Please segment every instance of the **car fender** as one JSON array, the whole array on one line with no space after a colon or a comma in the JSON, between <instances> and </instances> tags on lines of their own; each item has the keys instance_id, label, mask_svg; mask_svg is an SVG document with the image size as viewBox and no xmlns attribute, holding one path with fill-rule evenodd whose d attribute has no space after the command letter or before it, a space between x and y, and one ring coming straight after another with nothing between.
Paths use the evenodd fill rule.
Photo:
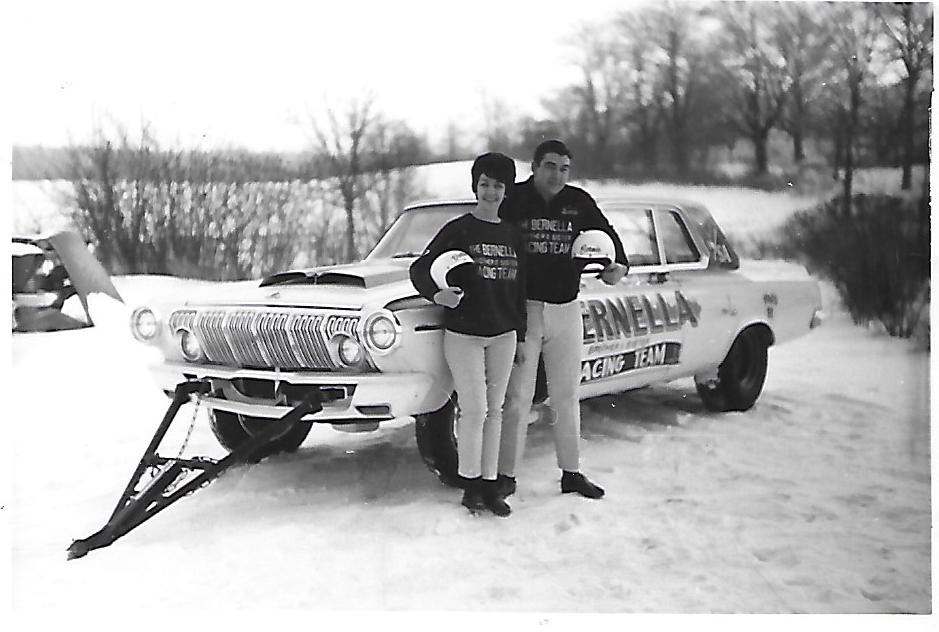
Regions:
<instances>
[{"instance_id":1,"label":"car fender","mask_svg":"<svg viewBox=\"0 0 939 632\"><path fill-rule=\"evenodd\" d=\"M79 296L86 313L88 313L87 296L96 292L105 294L123 303L122 298L115 287L108 273L103 266L88 249L85 243L77 233L72 231L63 231L49 235L48 240L55 250L65 267L69 277Z\"/></svg>"}]
</instances>

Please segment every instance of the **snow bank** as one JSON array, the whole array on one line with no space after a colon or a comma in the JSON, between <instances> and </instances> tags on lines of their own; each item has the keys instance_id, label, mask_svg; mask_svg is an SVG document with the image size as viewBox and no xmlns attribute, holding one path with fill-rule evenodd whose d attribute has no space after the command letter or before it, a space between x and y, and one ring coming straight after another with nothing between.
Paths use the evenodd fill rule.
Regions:
<instances>
[{"instance_id":1,"label":"snow bank","mask_svg":"<svg viewBox=\"0 0 939 632\"><path fill-rule=\"evenodd\" d=\"M126 334L127 307L95 295L90 306L98 327L83 330L13 336L8 427L13 438L11 507L13 605L25 612L100 612L114 608L207 608L229 613L246 608L309 609L355 613L382 611L538 612L554 622L559 613L882 613L930 611L930 445L927 356L906 343L859 330L837 309L823 328L772 351L764 396L750 412L719 415L705 412L690 380L583 402L584 470L608 489L600 502L559 494L550 427L533 425L510 518L470 517L459 504L459 492L441 486L420 462L410 424L398 423L371 434L349 435L317 427L299 452L231 470L215 483L173 506L111 546L67 563L64 549L74 540L102 527L168 403L149 378L146 353ZM130 277L116 279L122 296L192 291L193 283L164 278ZM185 454L222 455L200 410ZM187 406L162 452L175 456L194 413Z\"/></svg>"}]
</instances>

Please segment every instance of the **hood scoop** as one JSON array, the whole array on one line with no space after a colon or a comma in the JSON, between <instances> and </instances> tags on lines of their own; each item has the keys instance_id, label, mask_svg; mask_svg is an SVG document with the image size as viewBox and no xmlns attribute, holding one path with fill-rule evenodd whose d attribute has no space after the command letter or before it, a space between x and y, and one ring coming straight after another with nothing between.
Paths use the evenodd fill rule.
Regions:
<instances>
[{"instance_id":1,"label":"hood scoop","mask_svg":"<svg viewBox=\"0 0 939 632\"><path fill-rule=\"evenodd\" d=\"M314 270L296 270L277 273L262 280L259 287L308 285L352 287L366 289L388 284L408 279L408 269L400 266L388 265L389 266L377 265L350 264L350 265L318 271Z\"/></svg>"},{"instance_id":2,"label":"hood scoop","mask_svg":"<svg viewBox=\"0 0 939 632\"><path fill-rule=\"evenodd\" d=\"M316 276L316 284L321 285L335 285L359 287L363 288L367 287L366 279L362 276L340 272L325 272Z\"/></svg>"},{"instance_id":3,"label":"hood scoop","mask_svg":"<svg viewBox=\"0 0 939 632\"><path fill-rule=\"evenodd\" d=\"M259 287L264 287L276 285L303 285L316 283L316 277L315 273L307 273L300 271L289 271L285 272L276 273L265 278L260 282Z\"/></svg>"}]
</instances>

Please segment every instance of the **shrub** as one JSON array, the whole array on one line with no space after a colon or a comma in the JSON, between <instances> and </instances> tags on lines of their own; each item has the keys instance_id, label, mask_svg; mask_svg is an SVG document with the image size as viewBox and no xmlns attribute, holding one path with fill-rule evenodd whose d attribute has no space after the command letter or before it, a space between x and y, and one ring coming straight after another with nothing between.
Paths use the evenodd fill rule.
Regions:
<instances>
[{"instance_id":1,"label":"shrub","mask_svg":"<svg viewBox=\"0 0 939 632\"><path fill-rule=\"evenodd\" d=\"M232 280L254 278L292 267L314 266L345 262L343 207L336 179L269 181L257 179L258 165L252 161L239 162L236 153L222 161L218 155L192 150L160 150L146 128L135 145L125 133L113 142L102 135L96 145L70 148L72 192L68 203L71 217L106 268L115 274L154 273L211 280ZM367 252L400 209L420 191L407 167L362 175L364 193L356 200L354 210L361 229L355 237L358 247Z\"/></svg>"},{"instance_id":2,"label":"shrub","mask_svg":"<svg viewBox=\"0 0 939 632\"><path fill-rule=\"evenodd\" d=\"M193 152L173 154L157 151L147 141L132 150L125 141L119 148L106 141L92 148L75 148L72 152L73 166L71 216L106 268L113 273L158 273L213 280L232 280L258 276L288 267L297 256L311 232L311 209L326 196L318 183L249 181L245 177L222 179L217 165ZM129 177L118 175L122 168Z\"/></svg>"},{"instance_id":3,"label":"shrub","mask_svg":"<svg viewBox=\"0 0 939 632\"><path fill-rule=\"evenodd\" d=\"M930 256L929 215L928 200L925 196L917 200L883 194L860 194L853 196L850 208L845 206L843 197L837 197L813 209L796 213L783 228L782 250L785 255L803 260L808 268L832 281L856 324L879 320L890 335L907 338L914 334L922 318L928 318Z\"/></svg>"}]
</instances>

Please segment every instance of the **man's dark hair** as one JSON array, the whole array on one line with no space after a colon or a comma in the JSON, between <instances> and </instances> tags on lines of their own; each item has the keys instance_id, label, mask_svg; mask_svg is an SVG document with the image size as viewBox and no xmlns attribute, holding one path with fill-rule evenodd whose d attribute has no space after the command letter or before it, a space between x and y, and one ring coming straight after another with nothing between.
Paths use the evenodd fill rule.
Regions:
<instances>
[{"instance_id":1,"label":"man's dark hair","mask_svg":"<svg viewBox=\"0 0 939 632\"><path fill-rule=\"evenodd\" d=\"M515 182L516 173L515 164L513 160L504 154L496 152L487 152L477 157L474 161L471 169L472 183L472 190L474 194L477 192L477 187L480 175L484 174L489 177L503 183L508 190Z\"/></svg>"},{"instance_id":2,"label":"man's dark hair","mask_svg":"<svg viewBox=\"0 0 939 632\"><path fill-rule=\"evenodd\" d=\"M541 161L547 153L555 153L562 156L566 156L572 159L574 159L569 149L561 140L555 139L549 139L541 143L535 148L533 160L535 165L540 165Z\"/></svg>"}]
</instances>

